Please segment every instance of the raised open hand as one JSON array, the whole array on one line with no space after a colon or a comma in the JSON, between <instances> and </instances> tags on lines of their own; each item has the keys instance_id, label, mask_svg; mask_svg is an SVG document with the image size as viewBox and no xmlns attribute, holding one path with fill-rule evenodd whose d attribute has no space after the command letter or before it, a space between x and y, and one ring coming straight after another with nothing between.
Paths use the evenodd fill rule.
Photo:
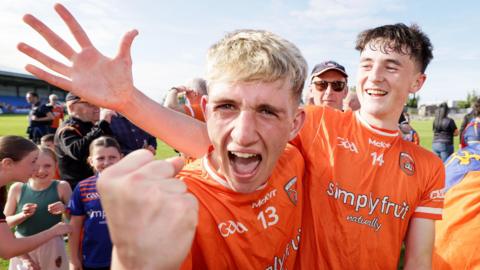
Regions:
<instances>
[{"instance_id":1,"label":"raised open hand","mask_svg":"<svg viewBox=\"0 0 480 270\"><path fill-rule=\"evenodd\" d=\"M109 58L100 53L93 45L84 30L68 10L62 4L56 4L54 8L66 24L82 49L77 52L59 36L33 15L27 14L23 17L24 21L40 34L51 46L69 61L69 65L60 62L23 42L18 44L18 49L25 54L38 61L51 70L47 71L30 64L26 66L26 70L39 78L68 91L70 91L91 103L101 107L109 108L120 112L131 99L132 93L136 91L133 85L131 56L130 51L133 40L138 33L137 29L126 33L123 38L117 55L113 58ZM56 76L53 72L59 73L64 76Z\"/></svg>"}]
</instances>

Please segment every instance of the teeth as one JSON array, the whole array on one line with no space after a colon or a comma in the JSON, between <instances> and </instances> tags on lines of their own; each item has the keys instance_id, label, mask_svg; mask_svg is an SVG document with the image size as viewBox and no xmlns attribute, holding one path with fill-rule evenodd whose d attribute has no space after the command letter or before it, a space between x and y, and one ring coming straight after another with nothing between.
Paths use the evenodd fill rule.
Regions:
<instances>
[{"instance_id":1,"label":"teeth","mask_svg":"<svg viewBox=\"0 0 480 270\"><path fill-rule=\"evenodd\" d=\"M371 95L373 94L374 95L383 95L387 94L387 92L382 90L374 89L368 89L366 92Z\"/></svg>"},{"instance_id":2,"label":"teeth","mask_svg":"<svg viewBox=\"0 0 480 270\"><path fill-rule=\"evenodd\" d=\"M249 158L257 156L255 155L257 154L253 154L247 153L237 152L231 151L232 154L238 157L243 158Z\"/></svg>"}]
</instances>

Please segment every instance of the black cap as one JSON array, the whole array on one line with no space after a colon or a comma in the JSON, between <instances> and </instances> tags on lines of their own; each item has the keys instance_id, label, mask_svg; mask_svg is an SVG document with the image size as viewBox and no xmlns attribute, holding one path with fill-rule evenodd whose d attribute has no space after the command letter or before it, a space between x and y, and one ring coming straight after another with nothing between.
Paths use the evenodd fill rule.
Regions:
<instances>
[{"instance_id":1,"label":"black cap","mask_svg":"<svg viewBox=\"0 0 480 270\"><path fill-rule=\"evenodd\" d=\"M329 70L334 70L338 71L344 75L346 77L348 77L348 75L345 70L344 66L341 65L334 61L329 60L331 61L326 61L316 65L313 69L311 74L311 78L315 77Z\"/></svg>"}]
</instances>

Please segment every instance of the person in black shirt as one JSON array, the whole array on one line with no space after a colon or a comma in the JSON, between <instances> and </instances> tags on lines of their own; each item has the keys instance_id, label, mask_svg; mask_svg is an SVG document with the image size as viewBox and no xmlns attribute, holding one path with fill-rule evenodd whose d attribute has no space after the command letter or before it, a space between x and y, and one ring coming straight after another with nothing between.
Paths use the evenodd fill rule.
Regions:
<instances>
[{"instance_id":1,"label":"person in black shirt","mask_svg":"<svg viewBox=\"0 0 480 270\"><path fill-rule=\"evenodd\" d=\"M29 139L39 145L41 137L49 133L51 124L54 116L50 108L44 104L41 104L38 94L32 91L28 91L26 95L26 99L29 104L31 104L31 109L28 116L29 124L27 131Z\"/></svg>"},{"instance_id":2,"label":"person in black shirt","mask_svg":"<svg viewBox=\"0 0 480 270\"><path fill-rule=\"evenodd\" d=\"M457 136L459 133L456 125L453 119L448 117L449 109L447 103L442 103L436 111L433 126L434 136L432 145L432 149L434 153L438 156L444 161L452 154L454 150L453 141L453 136Z\"/></svg>"},{"instance_id":3,"label":"person in black shirt","mask_svg":"<svg viewBox=\"0 0 480 270\"><path fill-rule=\"evenodd\" d=\"M92 141L97 138L104 135L112 135L110 124L111 118L114 112L109 110L104 110L100 111L98 107L84 101L79 97L69 93L66 98L66 103L70 118L62 123L55 135L54 141L56 154L57 154L60 178L69 182L73 191L78 182L91 176L94 174L92 168L88 165L87 160L89 153L89 146Z\"/></svg>"}]
</instances>

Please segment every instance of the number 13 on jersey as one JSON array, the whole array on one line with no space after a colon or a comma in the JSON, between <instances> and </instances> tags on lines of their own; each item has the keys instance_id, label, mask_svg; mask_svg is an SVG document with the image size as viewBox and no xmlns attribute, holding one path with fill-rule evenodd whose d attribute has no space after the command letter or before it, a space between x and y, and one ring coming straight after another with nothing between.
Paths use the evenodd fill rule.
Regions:
<instances>
[{"instance_id":1,"label":"number 13 on jersey","mask_svg":"<svg viewBox=\"0 0 480 270\"><path fill-rule=\"evenodd\" d=\"M262 211L258 214L257 219L261 221L264 229L266 229L271 226L272 226L279 222L279 218L276 212L276 208L272 206L268 206L264 211Z\"/></svg>"}]
</instances>

